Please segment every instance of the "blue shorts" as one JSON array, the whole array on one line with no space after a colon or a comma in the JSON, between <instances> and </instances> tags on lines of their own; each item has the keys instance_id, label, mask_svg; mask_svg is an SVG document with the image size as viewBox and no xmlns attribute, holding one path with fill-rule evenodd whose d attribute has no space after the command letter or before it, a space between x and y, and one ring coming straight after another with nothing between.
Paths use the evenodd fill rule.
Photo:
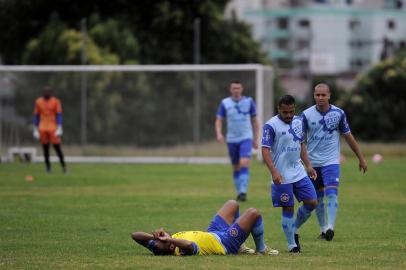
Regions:
<instances>
[{"instance_id":1,"label":"blue shorts","mask_svg":"<svg viewBox=\"0 0 406 270\"><path fill-rule=\"evenodd\" d=\"M317 198L316 192L314 187L310 178L306 176L302 179L294 183L286 184L282 184L278 185L272 184L272 201L274 207L294 206L294 199L293 194L299 202L306 200L316 200Z\"/></svg>"},{"instance_id":2,"label":"blue shorts","mask_svg":"<svg viewBox=\"0 0 406 270\"><path fill-rule=\"evenodd\" d=\"M240 247L245 241L248 238L249 234L240 228L240 227L236 222L230 225L219 215L215 215L210 224L207 230L209 232L214 233L219 236L221 242L226 249L227 254L237 254Z\"/></svg>"},{"instance_id":3,"label":"blue shorts","mask_svg":"<svg viewBox=\"0 0 406 270\"><path fill-rule=\"evenodd\" d=\"M227 143L229 155L231 160L232 165L233 164L238 164L241 157L242 158L251 158L252 154L252 139L247 139L237 143Z\"/></svg>"},{"instance_id":4,"label":"blue shorts","mask_svg":"<svg viewBox=\"0 0 406 270\"><path fill-rule=\"evenodd\" d=\"M315 181L313 181L313 184L316 190L320 190L327 186L333 186L338 187L339 185L340 170L340 166L337 164L331 164L333 165L329 165L322 167L317 167L313 169L315 169L317 173L317 177Z\"/></svg>"}]
</instances>

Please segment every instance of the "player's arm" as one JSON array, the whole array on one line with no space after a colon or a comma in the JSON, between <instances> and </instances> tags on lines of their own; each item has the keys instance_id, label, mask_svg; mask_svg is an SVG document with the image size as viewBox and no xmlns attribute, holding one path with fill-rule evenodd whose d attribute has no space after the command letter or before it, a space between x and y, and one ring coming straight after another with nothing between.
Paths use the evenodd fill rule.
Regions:
<instances>
[{"instance_id":1,"label":"player's arm","mask_svg":"<svg viewBox=\"0 0 406 270\"><path fill-rule=\"evenodd\" d=\"M34 110L34 113L32 122L34 127L33 134L33 135L35 139L39 139L40 138L39 129L38 131L40 120L40 108L36 102Z\"/></svg>"},{"instance_id":2,"label":"player's arm","mask_svg":"<svg viewBox=\"0 0 406 270\"><path fill-rule=\"evenodd\" d=\"M182 239L172 238L171 236L167 235L163 236L160 236L158 239L165 242L168 242L174 245L180 249L182 255L192 255L197 254L198 251L197 246L194 242L188 240Z\"/></svg>"},{"instance_id":3,"label":"player's arm","mask_svg":"<svg viewBox=\"0 0 406 270\"><path fill-rule=\"evenodd\" d=\"M251 122L253 129L253 145L254 149L258 149L259 127L259 122L257 116L253 116L252 118L251 116Z\"/></svg>"},{"instance_id":4,"label":"player's arm","mask_svg":"<svg viewBox=\"0 0 406 270\"><path fill-rule=\"evenodd\" d=\"M152 240L156 239L153 234L148 233L144 232L133 232L131 235L132 239L142 246L147 247L150 240Z\"/></svg>"},{"instance_id":5,"label":"player's arm","mask_svg":"<svg viewBox=\"0 0 406 270\"><path fill-rule=\"evenodd\" d=\"M367 163L363 154L358 143L357 142L351 132L348 132L344 134L343 135L347 143L354 153L355 153L359 160L359 170L364 172L362 173L365 173L367 170Z\"/></svg>"},{"instance_id":6,"label":"player's arm","mask_svg":"<svg viewBox=\"0 0 406 270\"><path fill-rule=\"evenodd\" d=\"M276 168L273 162L272 158L270 154L271 152L270 148L266 147L262 147L262 155L263 159L271 174L274 184L278 185L282 183L282 177L279 172Z\"/></svg>"},{"instance_id":7,"label":"player's arm","mask_svg":"<svg viewBox=\"0 0 406 270\"><path fill-rule=\"evenodd\" d=\"M224 141L224 137L222 132L223 118L217 116L215 122L215 126L216 138L218 142L223 143Z\"/></svg>"},{"instance_id":8,"label":"player's arm","mask_svg":"<svg viewBox=\"0 0 406 270\"><path fill-rule=\"evenodd\" d=\"M317 178L317 173L313 167L312 166L310 161L308 157L307 148L304 142L302 142L301 145L301 149L300 156L303 163L310 178L315 179Z\"/></svg>"},{"instance_id":9,"label":"player's arm","mask_svg":"<svg viewBox=\"0 0 406 270\"><path fill-rule=\"evenodd\" d=\"M62 107L60 102L58 99L56 109L56 118L57 130L55 131L55 135L58 136L62 136L63 132L62 125Z\"/></svg>"}]
</instances>

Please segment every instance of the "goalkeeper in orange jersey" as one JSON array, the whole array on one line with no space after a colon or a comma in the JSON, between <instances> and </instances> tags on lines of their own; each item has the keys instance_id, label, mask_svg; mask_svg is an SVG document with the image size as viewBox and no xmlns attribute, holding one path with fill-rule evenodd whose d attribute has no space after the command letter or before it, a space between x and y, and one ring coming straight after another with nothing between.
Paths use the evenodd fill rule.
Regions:
<instances>
[{"instance_id":1,"label":"goalkeeper in orange jersey","mask_svg":"<svg viewBox=\"0 0 406 270\"><path fill-rule=\"evenodd\" d=\"M60 100L53 96L51 87L45 86L43 90L43 95L35 101L34 115L33 120L34 128L33 135L35 139L40 140L43 148L44 159L46 166L47 173L51 172L50 154L49 153L50 144L52 144L58 156L64 173L68 172L67 171L63 153L61 147L61 137L63 133L62 126L62 109Z\"/></svg>"}]
</instances>

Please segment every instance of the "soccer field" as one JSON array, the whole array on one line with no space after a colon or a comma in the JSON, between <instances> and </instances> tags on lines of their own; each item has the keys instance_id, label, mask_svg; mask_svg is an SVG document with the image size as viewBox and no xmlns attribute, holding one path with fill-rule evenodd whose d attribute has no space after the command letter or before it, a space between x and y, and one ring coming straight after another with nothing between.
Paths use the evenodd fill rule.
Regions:
<instances>
[{"instance_id":1,"label":"soccer field","mask_svg":"<svg viewBox=\"0 0 406 270\"><path fill-rule=\"evenodd\" d=\"M136 230L150 231L161 226L172 232L183 230L204 230L218 208L227 200L235 197L229 165L145 165L69 164L70 174L63 175L58 164L54 164L54 171L50 174L45 174L43 164L0 164L0 269L219 269L406 269L406 157L387 159L380 165L371 164L366 175L358 173L356 159L349 159L342 167L336 235L332 242L315 240L319 233L317 222L314 214L301 230L301 241L303 253L296 255L289 254L280 223L281 210L272 207L269 192L270 181L265 165L258 163L253 164L248 199L241 208L256 207L263 213L266 241L273 247L280 250L281 254L275 257L246 255L242 256L153 257L149 251L131 241L130 233ZM27 175L33 175L34 181L25 181ZM250 237L247 245L254 246Z\"/></svg>"}]
</instances>

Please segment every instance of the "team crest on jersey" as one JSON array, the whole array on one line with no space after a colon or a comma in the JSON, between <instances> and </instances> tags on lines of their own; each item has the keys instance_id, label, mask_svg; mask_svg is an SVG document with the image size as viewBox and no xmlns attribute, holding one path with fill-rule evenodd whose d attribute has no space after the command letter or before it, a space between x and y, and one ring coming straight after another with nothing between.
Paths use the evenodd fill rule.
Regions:
<instances>
[{"instance_id":1,"label":"team crest on jersey","mask_svg":"<svg viewBox=\"0 0 406 270\"><path fill-rule=\"evenodd\" d=\"M327 112L319 122L323 127L323 131L329 132L330 134L334 132L336 130L338 130L340 120L342 115L340 111L336 109L332 109L328 112Z\"/></svg>"},{"instance_id":2,"label":"team crest on jersey","mask_svg":"<svg viewBox=\"0 0 406 270\"><path fill-rule=\"evenodd\" d=\"M287 193L284 193L280 195L280 201L285 203L289 201L290 197Z\"/></svg>"},{"instance_id":3,"label":"team crest on jersey","mask_svg":"<svg viewBox=\"0 0 406 270\"><path fill-rule=\"evenodd\" d=\"M295 118L297 119L293 119L289 126L289 130L287 131L291 134L292 134L294 142L295 141L299 141L299 142L303 140L303 123L301 119L299 118Z\"/></svg>"},{"instance_id":4,"label":"team crest on jersey","mask_svg":"<svg viewBox=\"0 0 406 270\"><path fill-rule=\"evenodd\" d=\"M229 234L233 237L237 237L238 235L238 230L236 228L232 228L229 230Z\"/></svg>"}]
</instances>

